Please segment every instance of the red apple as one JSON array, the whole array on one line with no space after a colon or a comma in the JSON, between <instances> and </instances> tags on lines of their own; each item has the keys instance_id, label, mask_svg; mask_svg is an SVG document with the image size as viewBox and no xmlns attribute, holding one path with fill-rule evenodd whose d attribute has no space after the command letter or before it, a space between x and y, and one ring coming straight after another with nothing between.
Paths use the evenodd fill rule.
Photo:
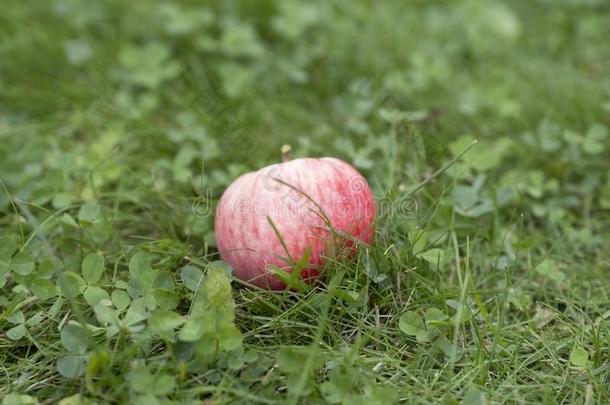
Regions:
<instances>
[{"instance_id":1,"label":"red apple","mask_svg":"<svg viewBox=\"0 0 610 405\"><path fill-rule=\"evenodd\" d=\"M311 281L317 277L328 255L337 253L338 244L348 248L350 255L357 247L356 239L367 244L372 240L376 207L369 185L361 174L349 164L335 158L325 157L321 158L303 158L272 165L240 176L227 188L218 204L215 221L215 231L217 244L221 257L233 267L235 276L260 287L278 290L287 287L273 272L273 265L290 273L294 264L309 253L307 264L300 274L303 279Z\"/></svg>"}]
</instances>

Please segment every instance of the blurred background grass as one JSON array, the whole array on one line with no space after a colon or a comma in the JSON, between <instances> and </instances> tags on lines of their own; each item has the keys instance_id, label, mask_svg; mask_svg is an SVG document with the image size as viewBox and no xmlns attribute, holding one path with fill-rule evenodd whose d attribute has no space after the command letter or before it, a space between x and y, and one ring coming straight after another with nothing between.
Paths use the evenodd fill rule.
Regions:
<instances>
[{"instance_id":1,"label":"blurred background grass","mask_svg":"<svg viewBox=\"0 0 610 405\"><path fill-rule=\"evenodd\" d=\"M354 164L369 180L377 197L400 198L475 141L479 142L448 171L417 193L417 217L381 220L378 244L382 253L394 245L399 251L397 262L380 269L379 295L391 288L402 262L435 267L439 251L443 252L442 266L449 267L456 259L451 235L473 244L473 270L482 289L502 288L518 315L515 322L534 319L537 300L573 302L593 319L608 303L608 235L610 200L610 46L610 3L601 0L461 1L209 1L106 1L52 0L32 4L11 0L0 0L0 177L6 190L0 194L0 224L4 241L16 239L23 243L34 231L38 234L29 247L37 264L35 276L55 283L57 273L77 270L85 253L100 251L120 270L133 246L149 244L169 258L159 265L175 269L184 255L199 257L214 252L213 217L193 210L193 201L209 194L208 214L226 186L239 174L278 161L280 145L290 143L297 157L334 155ZM4 290L0 302L7 312L30 294L32 274L12 274L8 266L0 272ZM412 233L424 228L434 255L418 257ZM524 279L514 290L496 283L509 265ZM608 362L607 326L605 344L597 352L597 368ZM608 367L594 385L601 389L608 376ZM420 304L430 301L433 290L420 293ZM405 308L389 303L388 313L400 314ZM21 355L6 355L11 370ZM39 265L46 260L55 266L50 273ZM450 289L453 277L439 281ZM57 337L40 333L53 345ZM0 335L6 349L13 343ZM30 310L46 309L47 301ZM240 322L255 322L244 314ZM434 283L434 277L416 282Z\"/></svg>"}]
</instances>

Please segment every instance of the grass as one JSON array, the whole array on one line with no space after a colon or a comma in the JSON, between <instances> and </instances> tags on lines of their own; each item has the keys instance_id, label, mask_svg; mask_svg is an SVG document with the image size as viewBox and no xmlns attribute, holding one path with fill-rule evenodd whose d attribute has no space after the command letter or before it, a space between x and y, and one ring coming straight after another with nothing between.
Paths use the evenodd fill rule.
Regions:
<instances>
[{"instance_id":1,"label":"grass","mask_svg":"<svg viewBox=\"0 0 610 405\"><path fill-rule=\"evenodd\" d=\"M608 46L610 8L604 1L501 1L323 2L278 1L193 3L188 1L138 2L56 0L31 6L10 0L0 0L0 345L0 396L5 404L46 403L261 403L569 403L602 404L610 402L610 253L610 174ZM272 292L243 288L214 250L213 213L220 194L238 175L280 160L280 146L291 143L295 157L332 155L354 164L367 178L381 207L374 244L361 249L356 259L328 258L323 284L296 291Z\"/></svg>"}]
</instances>

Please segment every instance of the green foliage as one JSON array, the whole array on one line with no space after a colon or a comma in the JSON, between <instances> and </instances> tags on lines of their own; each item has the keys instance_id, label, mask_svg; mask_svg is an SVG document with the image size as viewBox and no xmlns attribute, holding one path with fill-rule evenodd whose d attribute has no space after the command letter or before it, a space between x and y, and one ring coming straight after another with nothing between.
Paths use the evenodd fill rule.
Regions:
<instances>
[{"instance_id":1,"label":"green foliage","mask_svg":"<svg viewBox=\"0 0 610 405\"><path fill-rule=\"evenodd\" d=\"M260 2L138 2L55 0L34 4L5 0L0 5L0 348L2 404L61 403L333 403L337 404L438 403L609 403L608 255L610 195L610 84L607 72L610 9L603 0L551 0L403 2L268 0ZM366 176L377 198L379 211L374 244L362 248L354 258L330 258L321 284L307 285L297 276L307 265L307 255L297 259L292 274L274 269L292 289L280 293L244 288L218 258L213 227L215 206L224 189L240 174L279 161L279 147L290 142L297 157L334 155L351 163Z\"/></svg>"},{"instance_id":2,"label":"green foliage","mask_svg":"<svg viewBox=\"0 0 610 405\"><path fill-rule=\"evenodd\" d=\"M238 349L242 342L242 335L235 325L234 303L232 294L231 281L224 268L216 262L209 265L207 278L199 289L195 291L188 318L178 334L178 339L185 342L192 342L197 353L204 359L208 360L216 358L221 351L229 351Z\"/></svg>"}]
</instances>

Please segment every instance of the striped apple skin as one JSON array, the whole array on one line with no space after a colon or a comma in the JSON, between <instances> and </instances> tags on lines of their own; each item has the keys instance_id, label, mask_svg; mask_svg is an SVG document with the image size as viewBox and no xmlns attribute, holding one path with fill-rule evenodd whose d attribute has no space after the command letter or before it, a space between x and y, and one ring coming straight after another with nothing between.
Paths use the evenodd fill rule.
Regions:
<instances>
[{"instance_id":1,"label":"striped apple skin","mask_svg":"<svg viewBox=\"0 0 610 405\"><path fill-rule=\"evenodd\" d=\"M318 277L327 257L338 252L336 245L348 246L352 254L359 244L352 243L353 238L368 244L373 238L376 208L374 199L366 179L348 163L334 157L297 159L269 166L240 176L226 189L217 206L215 221L215 235L221 258L232 266L236 277L263 288L280 290L286 287L271 271L271 266L276 266L288 272L292 271L291 263L297 263L310 248L310 254L307 267L301 272L301 277L309 281ZM329 230L328 222L333 226L335 238ZM286 250L291 254L289 260Z\"/></svg>"}]
</instances>

